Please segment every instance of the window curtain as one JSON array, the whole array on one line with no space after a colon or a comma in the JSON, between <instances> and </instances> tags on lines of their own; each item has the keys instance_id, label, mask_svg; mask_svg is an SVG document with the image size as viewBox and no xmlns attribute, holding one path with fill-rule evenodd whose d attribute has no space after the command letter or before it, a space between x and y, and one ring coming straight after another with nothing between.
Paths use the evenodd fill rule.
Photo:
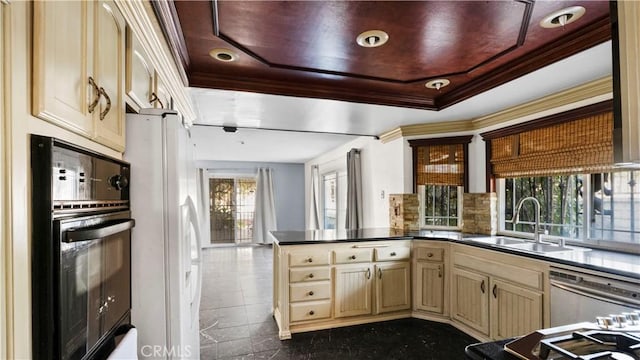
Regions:
<instances>
[{"instance_id":1,"label":"window curtain","mask_svg":"<svg viewBox=\"0 0 640 360\"><path fill-rule=\"evenodd\" d=\"M413 162L414 184L415 190L420 185L447 185L464 186L466 191L468 180L468 171L467 167L468 163L468 144L471 142L472 136L461 136L455 137L409 140L409 143L413 151Z\"/></svg>"},{"instance_id":2,"label":"window curtain","mask_svg":"<svg viewBox=\"0 0 640 360\"><path fill-rule=\"evenodd\" d=\"M277 229L275 202L273 186L273 170L268 168L259 168L258 171L256 183L255 206L255 212L253 232L253 243L269 244L273 242L269 232Z\"/></svg>"},{"instance_id":3,"label":"window curtain","mask_svg":"<svg viewBox=\"0 0 640 360\"><path fill-rule=\"evenodd\" d=\"M361 229L363 221L362 216L363 212L362 207L362 183L361 166L360 149L351 149L347 154L347 199L346 216L345 229Z\"/></svg>"},{"instance_id":4,"label":"window curtain","mask_svg":"<svg viewBox=\"0 0 640 360\"><path fill-rule=\"evenodd\" d=\"M311 230L316 230L320 229L320 223L319 194L319 168L316 164L311 167L311 176L309 208L308 229Z\"/></svg>"},{"instance_id":5,"label":"window curtain","mask_svg":"<svg viewBox=\"0 0 640 360\"><path fill-rule=\"evenodd\" d=\"M207 169L198 168L196 176L197 184L197 211L199 215L200 233L202 246L210 245L210 213L209 182L209 175Z\"/></svg>"}]
</instances>

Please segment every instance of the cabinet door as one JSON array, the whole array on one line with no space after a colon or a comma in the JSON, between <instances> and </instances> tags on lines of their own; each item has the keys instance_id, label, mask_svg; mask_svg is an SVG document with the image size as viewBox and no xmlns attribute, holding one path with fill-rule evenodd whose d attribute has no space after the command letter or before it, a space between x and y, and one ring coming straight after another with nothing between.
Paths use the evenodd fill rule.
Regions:
<instances>
[{"instance_id":1,"label":"cabinet door","mask_svg":"<svg viewBox=\"0 0 640 360\"><path fill-rule=\"evenodd\" d=\"M491 337L495 339L500 339L523 335L543 327L542 293L533 291L498 280L491 279Z\"/></svg>"},{"instance_id":2,"label":"cabinet door","mask_svg":"<svg viewBox=\"0 0 640 360\"><path fill-rule=\"evenodd\" d=\"M93 31L91 27L93 14L91 10L93 6L93 2L81 1L34 1L33 6L34 15L33 28L33 72L32 111L33 115L88 137L92 136L94 131L92 115L89 111L89 104L99 96L88 81L92 71L93 57L90 49Z\"/></svg>"},{"instance_id":3,"label":"cabinet door","mask_svg":"<svg viewBox=\"0 0 640 360\"><path fill-rule=\"evenodd\" d=\"M172 109L172 99L167 87L161 77L156 72L155 81L155 85L156 87L154 95L155 95L154 107L157 108L168 109Z\"/></svg>"},{"instance_id":4,"label":"cabinet door","mask_svg":"<svg viewBox=\"0 0 640 360\"><path fill-rule=\"evenodd\" d=\"M373 268L370 264L355 266L340 266L335 268L335 318L341 317L372 314L372 290Z\"/></svg>"},{"instance_id":5,"label":"cabinet door","mask_svg":"<svg viewBox=\"0 0 640 360\"><path fill-rule=\"evenodd\" d=\"M451 303L452 318L484 334L489 334L489 293L490 289L489 278L486 276L474 273L457 268L454 268L452 272Z\"/></svg>"},{"instance_id":6,"label":"cabinet door","mask_svg":"<svg viewBox=\"0 0 640 360\"><path fill-rule=\"evenodd\" d=\"M427 262L416 262L416 278L415 309L428 311L440 314L444 312L444 265L441 263Z\"/></svg>"},{"instance_id":7,"label":"cabinet door","mask_svg":"<svg viewBox=\"0 0 640 360\"><path fill-rule=\"evenodd\" d=\"M411 305L410 278L410 266L409 262L402 262L400 263L376 264L376 313L382 313L409 309Z\"/></svg>"},{"instance_id":8,"label":"cabinet door","mask_svg":"<svg viewBox=\"0 0 640 360\"><path fill-rule=\"evenodd\" d=\"M143 108L150 108L154 106L150 102L154 89L155 71L146 53L142 48L138 39L129 28L127 28L126 35L126 91L131 106L137 111Z\"/></svg>"},{"instance_id":9,"label":"cabinet door","mask_svg":"<svg viewBox=\"0 0 640 360\"><path fill-rule=\"evenodd\" d=\"M120 151L124 150L125 139L124 129L125 103L124 99L125 51L125 23L124 19L115 5L112 1L100 1L95 3L94 22L95 35L93 44L95 51L95 76L99 86L104 90L99 104L94 136L97 141L105 145Z\"/></svg>"}]
</instances>

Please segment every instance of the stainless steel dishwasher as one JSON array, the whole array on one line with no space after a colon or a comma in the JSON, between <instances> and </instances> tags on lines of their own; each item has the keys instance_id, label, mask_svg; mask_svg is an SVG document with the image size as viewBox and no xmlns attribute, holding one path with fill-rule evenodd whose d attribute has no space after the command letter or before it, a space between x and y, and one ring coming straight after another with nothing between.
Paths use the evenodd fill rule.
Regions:
<instances>
[{"instance_id":1,"label":"stainless steel dishwasher","mask_svg":"<svg viewBox=\"0 0 640 360\"><path fill-rule=\"evenodd\" d=\"M632 279L627 281L570 270L552 267L550 271L550 323L551 327L586 321L595 322L597 316L607 316L611 314L618 314L635 310L640 310L640 281Z\"/></svg>"}]
</instances>

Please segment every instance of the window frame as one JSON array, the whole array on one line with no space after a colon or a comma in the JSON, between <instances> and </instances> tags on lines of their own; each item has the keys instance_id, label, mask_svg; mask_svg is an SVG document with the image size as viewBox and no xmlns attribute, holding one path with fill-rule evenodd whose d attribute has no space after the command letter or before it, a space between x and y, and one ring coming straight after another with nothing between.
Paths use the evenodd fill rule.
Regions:
<instances>
[{"instance_id":1,"label":"window frame","mask_svg":"<svg viewBox=\"0 0 640 360\"><path fill-rule=\"evenodd\" d=\"M457 220L458 218L457 226L451 226L429 225L425 223L426 211L425 206L426 202L425 195L425 189L426 185L418 185L417 190L419 205L419 229L442 230L462 230L463 203L464 187L462 186L456 186L457 189ZM456 185L435 185L438 186L454 186Z\"/></svg>"},{"instance_id":2,"label":"window frame","mask_svg":"<svg viewBox=\"0 0 640 360\"><path fill-rule=\"evenodd\" d=\"M333 170L322 173L320 176L321 186L321 199L322 221L322 230L331 230L338 229L338 222L340 205L339 188L339 174L338 170ZM336 212L335 227L332 229L326 227L326 210L325 197L325 178L332 175L334 176L335 186L335 200L336 205L335 212Z\"/></svg>"},{"instance_id":3,"label":"window frame","mask_svg":"<svg viewBox=\"0 0 640 360\"><path fill-rule=\"evenodd\" d=\"M618 251L627 253L640 254L640 244L628 242L615 241L610 239L595 239L590 237L591 231L591 222L589 218L592 210L591 199L588 197L583 197L582 204L583 207L581 231L583 235L581 238L573 238L543 234L541 239L556 242L561 239L565 239L567 244L572 245L612 251ZM497 194L499 210L498 213L498 234L500 235L531 239L535 238L533 233L510 230L505 229L506 217L505 207L506 203L505 193L506 187L504 178L497 178L495 182L495 189ZM581 173L576 175L583 175L583 192L587 194L592 194L591 174L585 174ZM638 169L629 169L631 171Z\"/></svg>"}]
</instances>

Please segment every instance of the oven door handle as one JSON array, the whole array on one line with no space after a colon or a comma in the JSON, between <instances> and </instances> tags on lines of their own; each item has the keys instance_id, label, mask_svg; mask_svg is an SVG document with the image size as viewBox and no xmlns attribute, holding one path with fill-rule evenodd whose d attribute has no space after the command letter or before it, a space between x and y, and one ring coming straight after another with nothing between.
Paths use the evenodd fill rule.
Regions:
<instances>
[{"instance_id":1,"label":"oven door handle","mask_svg":"<svg viewBox=\"0 0 640 360\"><path fill-rule=\"evenodd\" d=\"M62 240L67 243L97 239L103 238L112 235L132 229L135 225L135 219L121 219L107 222L94 227L71 229L65 231Z\"/></svg>"},{"instance_id":2,"label":"oven door handle","mask_svg":"<svg viewBox=\"0 0 640 360\"><path fill-rule=\"evenodd\" d=\"M576 294L600 301L632 308L637 308L639 304L635 304L621 300L615 299L608 296L604 296L596 292L586 289L582 287L569 284L562 282L551 280L550 283L552 287L556 287L563 290Z\"/></svg>"}]
</instances>

